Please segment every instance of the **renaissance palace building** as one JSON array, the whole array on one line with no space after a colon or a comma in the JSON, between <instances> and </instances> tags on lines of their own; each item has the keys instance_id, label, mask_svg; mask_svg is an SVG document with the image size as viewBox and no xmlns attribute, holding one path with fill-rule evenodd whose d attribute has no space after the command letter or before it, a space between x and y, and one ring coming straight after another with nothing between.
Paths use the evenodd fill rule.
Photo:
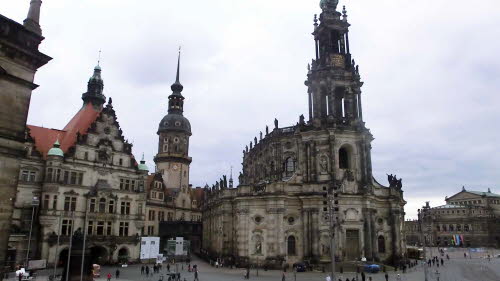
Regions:
<instances>
[{"instance_id":1,"label":"renaissance palace building","mask_svg":"<svg viewBox=\"0 0 500 281\"><path fill-rule=\"evenodd\" d=\"M401 181L391 176L390 187L383 186L375 180L372 174L371 143L374 138L363 120L361 82L359 70L352 57L349 46L349 25L345 9L341 12L337 11L338 0L321 0L321 15L314 20L314 32L315 56L309 68L306 82L309 106L308 121L302 114L296 126L280 127L276 119L273 130L267 129L243 150L243 171L239 176L239 186L233 189L222 180L207 190L207 196L203 208L203 248L208 255L236 261L241 264L291 265L304 260L314 263L326 263L330 261L330 224L328 216L329 205L326 192L334 187L339 189L338 197L334 200L338 207L338 225L335 229L336 257L343 261L353 261L365 257L369 260L395 262L404 255L405 249L403 230L405 202L401 188Z\"/></svg>"}]
</instances>

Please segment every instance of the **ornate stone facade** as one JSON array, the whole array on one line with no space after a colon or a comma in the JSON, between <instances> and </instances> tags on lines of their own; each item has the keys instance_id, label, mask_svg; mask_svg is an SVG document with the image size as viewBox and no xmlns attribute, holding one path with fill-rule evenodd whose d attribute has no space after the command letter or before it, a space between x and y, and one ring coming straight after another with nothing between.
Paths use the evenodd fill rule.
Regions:
<instances>
[{"instance_id":1,"label":"ornate stone facade","mask_svg":"<svg viewBox=\"0 0 500 281\"><path fill-rule=\"evenodd\" d=\"M52 59L38 51L38 47L44 38L39 25L40 1L36 0L31 2L28 15L23 25L0 15L0 142L0 189L2 193L0 200L0 272L2 274L7 253L13 254L13 249L8 249L8 242L13 211L20 168L20 157L25 154L26 123L32 91L38 87L34 82L34 76L36 71Z\"/></svg>"},{"instance_id":2,"label":"ornate stone facade","mask_svg":"<svg viewBox=\"0 0 500 281\"><path fill-rule=\"evenodd\" d=\"M13 263L25 263L29 230L33 224L30 252L30 259L46 259L49 265L57 261L61 262L68 254L71 234L79 228L86 233L86 245L91 251L92 262L99 263L115 262L138 258L140 247L139 242L144 226L146 202L145 183L149 172L143 161L138 164L132 152L132 145L125 140L110 99L104 108L103 82L101 75L101 69L98 65L88 83L88 91L82 95L83 106L62 130L52 129L28 125L27 134L26 151L20 161L19 181L13 216L9 245L14 251L9 259ZM32 206L32 200L35 196L41 202L37 207Z\"/></svg>"},{"instance_id":3,"label":"ornate stone facade","mask_svg":"<svg viewBox=\"0 0 500 281\"><path fill-rule=\"evenodd\" d=\"M203 248L214 257L230 257L242 263L279 265L283 262L289 264L305 260L315 263L330 261L330 231L328 215L329 205L326 192L334 186L341 188L337 199L339 224L335 230L336 256L343 261L357 260L365 256L368 260L395 261L405 254L403 230L405 202L403 196L401 180L390 176L390 187L381 186L372 176L371 150L372 135L363 122L361 102L361 83L358 67L350 55L347 16L345 10L341 13L336 10L337 1L322 1L320 25L315 17L314 34L316 49L316 57L309 68L305 84L308 88L309 119L306 123L304 116L300 116L298 124L280 129L277 119L271 131L267 128L247 146L243 153L243 171L239 177L239 187L231 188L219 183L207 190L208 198L205 202L203 212Z\"/></svg>"},{"instance_id":4,"label":"ornate stone facade","mask_svg":"<svg viewBox=\"0 0 500 281\"><path fill-rule=\"evenodd\" d=\"M460 192L450 197L445 199L446 203L445 205L430 208L430 221L421 225L415 220L405 222L405 234L408 245L422 245L421 229L423 228L429 245L445 247L450 247L454 246L463 247L500 247L500 194L492 193L489 188L487 192L466 190L464 187Z\"/></svg>"}]
</instances>

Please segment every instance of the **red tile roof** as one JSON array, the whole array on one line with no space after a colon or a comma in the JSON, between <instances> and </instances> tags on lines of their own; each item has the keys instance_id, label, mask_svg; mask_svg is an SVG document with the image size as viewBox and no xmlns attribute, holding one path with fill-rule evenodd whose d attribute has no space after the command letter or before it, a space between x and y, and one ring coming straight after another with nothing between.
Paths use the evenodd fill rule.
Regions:
<instances>
[{"instance_id":1,"label":"red tile roof","mask_svg":"<svg viewBox=\"0 0 500 281\"><path fill-rule=\"evenodd\" d=\"M30 130L30 136L34 139L37 150L46 158L48 152L58 137L61 144L61 148L65 154L71 146L72 147L76 143L77 133L83 135L87 133L87 131L91 125L97 118L101 111L96 110L91 103L88 103L77 112L77 113L64 128L63 130L49 129L31 125L27 125Z\"/></svg>"}]
</instances>

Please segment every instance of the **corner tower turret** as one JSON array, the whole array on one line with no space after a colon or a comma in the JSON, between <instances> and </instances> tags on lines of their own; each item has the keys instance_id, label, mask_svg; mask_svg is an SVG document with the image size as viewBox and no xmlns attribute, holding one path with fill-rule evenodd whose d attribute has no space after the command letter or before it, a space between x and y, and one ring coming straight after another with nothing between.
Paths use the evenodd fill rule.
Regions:
<instances>
[{"instance_id":1,"label":"corner tower turret","mask_svg":"<svg viewBox=\"0 0 500 281\"><path fill-rule=\"evenodd\" d=\"M159 139L158 152L154 159L157 171L162 173L165 182L168 188L187 188L189 185L189 166L192 160L189 156L189 138L191 135L191 126L189 120L183 116L184 97L181 94L183 87L179 80L180 62L180 51L179 53L176 80L171 87L172 93L169 97L168 114L160 121L158 132Z\"/></svg>"},{"instance_id":2,"label":"corner tower turret","mask_svg":"<svg viewBox=\"0 0 500 281\"><path fill-rule=\"evenodd\" d=\"M322 0L320 4L322 12L319 18L319 26L316 15L314 21L315 59L313 60L305 83L308 87L309 99L309 120L316 126L334 126L334 124L352 126L362 123L362 116L360 90L363 83L360 81L359 72L350 54L348 33L350 25L347 21L347 14L344 7L343 13L337 11L338 0Z\"/></svg>"}]
</instances>

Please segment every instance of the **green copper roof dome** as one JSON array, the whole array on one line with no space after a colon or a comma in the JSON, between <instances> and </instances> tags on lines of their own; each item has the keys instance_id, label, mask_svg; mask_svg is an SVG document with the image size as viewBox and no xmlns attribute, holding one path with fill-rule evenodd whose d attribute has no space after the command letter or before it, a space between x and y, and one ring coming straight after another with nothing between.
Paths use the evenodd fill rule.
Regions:
<instances>
[{"instance_id":1,"label":"green copper roof dome","mask_svg":"<svg viewBox=\"0 0 500 281\"><path fill-rule=\"evenodd\" d=\"M58 140L56 140L56 141L51 149L49 150L47 155L50 156L57 156L64 157L64 153L63 152L61 148L60 150L60 144Z\"/></svg>"},{"instance_id":2,"label":"green copper roof dome","mask_svg":"<svg viewBox=\"0 0 500 281\"><path fill-rule=\"evenodd\" d=\"M149 171L149 169L145 163L144 157L144 153L142 156L142 161L141 159L139 166L138 164L138 169L142 171Z\"/></svg>"}]
</instances>

